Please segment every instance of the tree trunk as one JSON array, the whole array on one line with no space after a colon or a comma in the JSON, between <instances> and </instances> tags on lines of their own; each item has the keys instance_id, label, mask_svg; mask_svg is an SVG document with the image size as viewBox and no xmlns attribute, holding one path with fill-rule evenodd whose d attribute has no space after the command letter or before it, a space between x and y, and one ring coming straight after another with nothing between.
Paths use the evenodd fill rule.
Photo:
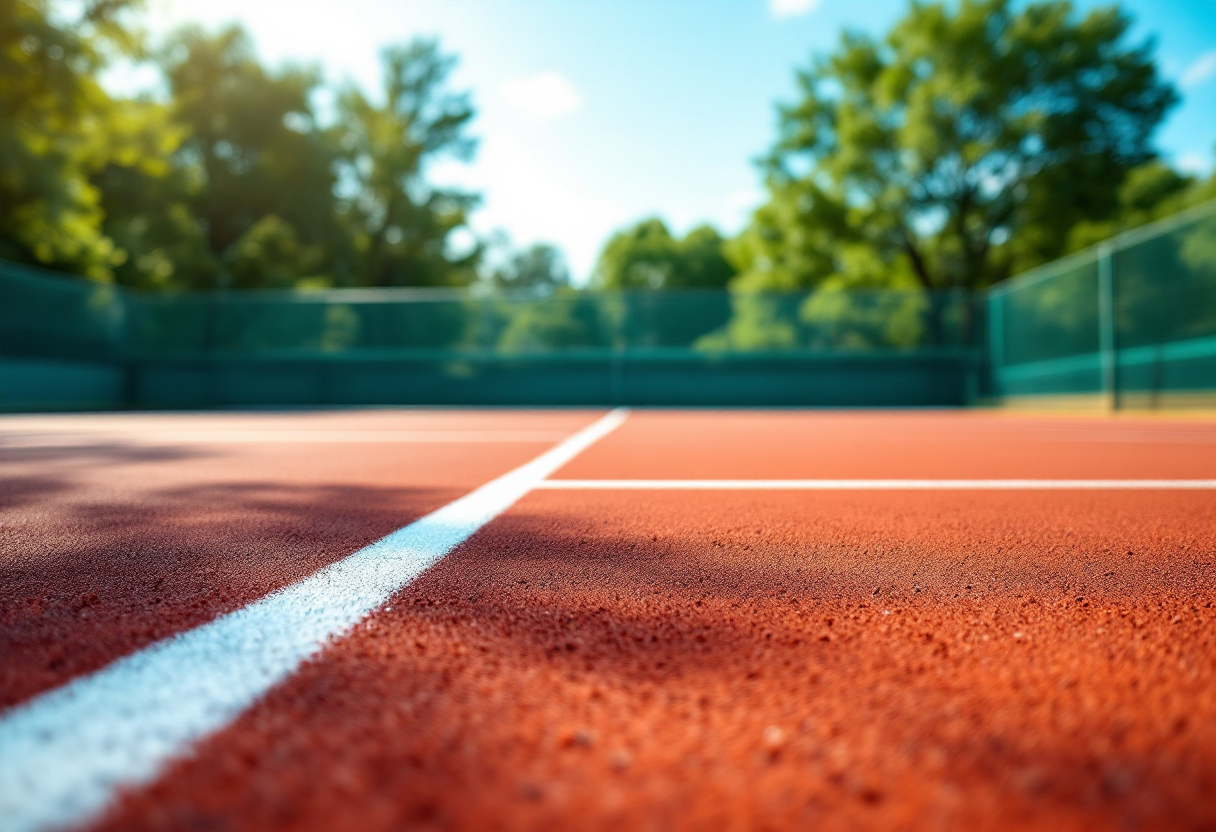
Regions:
<instances>
[{"instance_id":1,"label":"tree trunk","mask_svg":"<svg viewBox=\"0 0 1216 832\"><path fill-rule=\"evenodd\" d=\"M904 248L912 264L914 273L925 291L929 305L927 317L927 324L929 331L931 346L942 346L945 338L943 321L937 295L923 258L910 234L905 229L902 234Z\"/></svg>"},{"instance_id":2,"label":"tree trunk","mask_svg":"<svg viewBox=\"0 0 1216 832\"><path fill-rule=\"evenodd\" d=\"M365 285L381 287L385 287L389 285L381 273L384 267L384 247L388 230L392 225L398 199L398 192L394 189L390 194L386 203L384 216L376 231L372 235L367 254L367 273L365 277Z\"/></svg>"}]
</instances>

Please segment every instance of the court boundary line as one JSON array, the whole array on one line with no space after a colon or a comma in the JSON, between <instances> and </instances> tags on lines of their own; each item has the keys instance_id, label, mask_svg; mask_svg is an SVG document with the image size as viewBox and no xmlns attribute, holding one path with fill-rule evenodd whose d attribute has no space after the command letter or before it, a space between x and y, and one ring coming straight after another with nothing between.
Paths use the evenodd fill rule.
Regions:
<instances>
[{"instance_id":1,"label":"court boundary line","mask_svg":"<svg viewBox=\"0 0 1216 832\"><path fill-rule=\"evenodd\" d=\"M712 490L731 491L764 490L850 491L890 490L1216 490L1216 479L901 479L791 479L787 480L655 479L547 479L536 486L536 490Z\"/></svg>"},{"instance_id":2,"label":"court boundary line","mask_svg":"<svg viewBox=\"0 0 1216 832\"><path fill-rule=\"evenodd\" d=\"M530 461L412 523L289 586L202 625L146 647L0 713L0 812L8 832L29 832L84 824L102 814L120 790L151 783L170 762L186 755L193 744L229 725L269 690L356 625L566 463L625 422L629 411L618 407Z\"/></svg>"}]
</instances>

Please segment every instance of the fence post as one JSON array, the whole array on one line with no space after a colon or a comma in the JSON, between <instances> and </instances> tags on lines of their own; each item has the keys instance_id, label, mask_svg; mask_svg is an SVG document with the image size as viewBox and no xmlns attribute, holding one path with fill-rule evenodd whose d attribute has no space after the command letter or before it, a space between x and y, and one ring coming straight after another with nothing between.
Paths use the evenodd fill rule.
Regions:
<instances>
[{"instance_id":1,"label":"fence post","mask_svg":"<svg viewBox=\"0 0 1216 832\"><path fill-rule=\"evenodd\" d=\"M610 405L619 406L625 403L625 358L633 333L633 319L632 296L622 292L619 296L622 306L617 329L614 333L610 363L609 391Z\"/></svg>"},{"instance_id":2,"label":"fence post","mask_svg":"<svg viewBox=\"0 0 1216 832\"><path fill-rule=\"evenodd\" d=\"M993 397L998 400L1004 399L1003 381L1003 370L1005 363L1005 309L1007 293L989 294L987 301L989 360L989 381Z\"/></svg>"},{"instance_id":3,"label":"fence post","mask_svg":"<svg viewBox=\"0 0 1216 832\"><path fill-rule=\"evenodd\" d=\"M135 346L134 308L131 295L124 289L120 287L116 289L121 322L119 327L117 357L122 375L122 409L135 409L139 401L138 382L139 367L137 351Z\"/></svg>"},{"instance_id":4,"label":"fence post","mask_svg":"<svg viewBox=\"0 0 1216 832\"><path fill-rule=\"evenodd\" d=\"M1098 252L1099 334L1102 375L1102 388L1110 409L1116 412L1120 406L1118 370L1117 314L1114 260L1114 247L1108 242L1100 246Z\"/></svg>"}]
</instances>

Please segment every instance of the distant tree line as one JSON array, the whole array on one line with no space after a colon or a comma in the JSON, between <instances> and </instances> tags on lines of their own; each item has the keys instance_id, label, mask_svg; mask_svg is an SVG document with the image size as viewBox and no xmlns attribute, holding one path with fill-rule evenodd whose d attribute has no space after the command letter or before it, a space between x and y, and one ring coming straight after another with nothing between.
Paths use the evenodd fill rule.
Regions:
<instances>
[{"instance_id":1,"label":"distant tree line","mask_svg":"<svg viewBox=\"0 0 1216 832\"><path fill-rule=\"evenodd\" d=\"M467 131L474 112L469 99L446 86L453 60L428 40L384 50L381 87L374 96L348 84L331 89L334 113L323 121L316 111L321 75L309 67L268 68L259 62L248 35L235 26L212 34L191 26L152 46L139 34L133 0L54 3L49 0L0 0L0 256L143 289L288 287L304 285L363 286L452 286L474 281L480 248L453 251L451 234L465 225L477 195L433 186L426 178L427 163L445 154L467 158L475 146ZM117 96L100 84L99 75L121 60L153 66L162 80L163 95Z\"/></svg>"},{"instance_id":2,"label":"distant tree line","mask_svg":"<svg viewBox=\"0 0 1216 832\"><path fill-rule=\"evenodd\" d=\"M559 250L544 244L508 253L491 266L485 239L456 247L453 233L466 227L479 195L434 185L427 177L429 163L443 156L470 158L472 101L447 83L454 61L432 41L420 40L383 51L381 88L372 94L350 84L328 86L315 68L260 63L249 36L236 27L210 33L190 26L155 44L139 33L138 0L0 0L0 256L142 289L358 286L470 286L547 295L574 292ZM768 196L739 235L729 240L707 225L678 236L656 217L620 231L608 239L586 289L656 291L728 287L739 291L904 289L914 292L985 287L1122 230L1216 196L1216 176L1204 182L1170 168L1155 152L1151 137L1179 96L1153 63L1153 43L1129 41L1130 17L1114 6L1081 14L1061 0L1024 4L1003 0L961 0L957 3L915 3L884 38L846 32L836 48L797 73L797 98L780 108L777 140L761 162ZM118 61L153 66L162 81L160 94L123 97L104 87L98 78ZM331 103L318 113L318 92Z\"/></svg>"},{"instance_id":3,"label":"distant tree line","mask_svg":"<svg viewBox=\"0 0 1216 832\"><path fill-rule=\"evenodd\" d=\"M617 288L680 288L691 285L727 285L740 290L878 289L941 290L982 288L1127 229L1216 197L1216 175L1204 182L1170 168L1154 151L1152 135L1179 97L1171 84L1160 76L1152 58L1153 43L1129 43L1130 17L1116 6L1096 9L1081 17L1067 1L1015 4L1007 0L963 0L957 4L915 3L884 38L845 32L837 48L797 74L798 99L779 108L778 140L761 162L768 195L740 236L718 244L724 257L706 270L697 245L676 245L656 219L615 235L603 251L595 285ZM687 279L693 273L716 276L705 283ZM714 233L700 228L689 237Z\"/></svg>"}]
</instances>

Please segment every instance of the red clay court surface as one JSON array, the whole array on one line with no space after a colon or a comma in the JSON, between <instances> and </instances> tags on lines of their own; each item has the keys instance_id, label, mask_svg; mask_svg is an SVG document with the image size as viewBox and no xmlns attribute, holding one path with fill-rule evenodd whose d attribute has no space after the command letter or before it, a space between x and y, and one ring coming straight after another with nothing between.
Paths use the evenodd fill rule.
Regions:
<instances>
[{"instance_id":1,"label":"red clay court surface","mask_svg":"<svg viewBox=\"0 0 1216 832\"><path fill-rule=\"evenodd\" d=\"M125 788L88 829L1216 829L1216 489L744 490L601 488L589 480L1209 480L1216 476L1216 422L1021 416L952 412L636 411L551 477L591 487L534 489L221 729L185 750L146 784ZM531 460L604 415L599 411L380 411L329 413L108 415L0 418L0 709L0 719L61 686L290 585Z\"/></svg>"}]
</instances>

